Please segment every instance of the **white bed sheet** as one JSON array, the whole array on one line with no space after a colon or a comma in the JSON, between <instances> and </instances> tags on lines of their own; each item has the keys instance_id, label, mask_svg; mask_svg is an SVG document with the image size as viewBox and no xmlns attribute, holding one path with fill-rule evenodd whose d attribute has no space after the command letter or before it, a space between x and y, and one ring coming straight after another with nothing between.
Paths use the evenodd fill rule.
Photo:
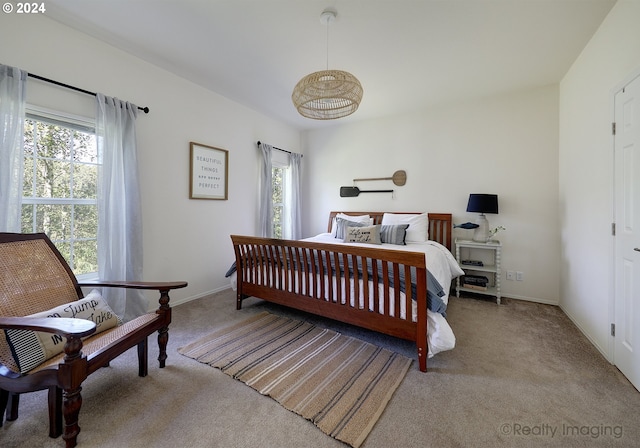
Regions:
<instances>
[{"instance_id":1,"label":"white bed sheet","mask_svg":"<svg viewBox=\"0 0 640 448\"><path fill-rule=\"evenodd\" d=\"M404 250L425 253L427 268L445 290L445 296L441 299L447 304L449 297L449 289L452 279L464 274L453 256L447 248L433 240L424 242L411 242L403 246L383 243L374 247L392 250ZM456 341L454 333L447 321L441 314L427 310L428 358L440 352L453 349ZM372 248L371 244L361 243L343 243L329 233L323 233L302 241L336 244L345 244ZM236 291L236 273L230 276L231 287ZM416 303L414 300L412 314L413 320L416 321ZM404 300L401 307L401 317L405 317ZM363 302L361 297L360 307ZM402 299L405 293L401 293Z\"/></svg>"}]
</instances>

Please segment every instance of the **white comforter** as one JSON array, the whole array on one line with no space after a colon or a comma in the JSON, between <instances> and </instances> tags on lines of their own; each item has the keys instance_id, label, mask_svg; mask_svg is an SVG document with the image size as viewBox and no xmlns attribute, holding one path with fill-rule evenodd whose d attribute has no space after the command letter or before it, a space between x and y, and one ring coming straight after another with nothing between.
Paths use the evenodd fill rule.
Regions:
<instances>
[{"instance_id":1,"label":"white comforter","mask_svg":"<svg viewBox=\"0 0 640 448\"><path fill-rule=\"evenodd\" d=\"M433 240L425 242L411 242L403 246L383 243L374 247L383 249L398 250L404 250L425 253L427 268L444 289L446 294L441 300L448 304L449 290L452 279L464 274L453 256L447 248ZM429 358L438 353L455 348L455 337L451 328L445 318L440 314L427 310L428 356ZM305 241L337 244L346 244L371 248L371 244L359 243L342 243L329 233L323 233L303 240ZM236 277L235 273L230 277L231 285L236 290ZM414 308L413 312L414 320L416 315L414 301Z\"/></svg>"}]
</instances>

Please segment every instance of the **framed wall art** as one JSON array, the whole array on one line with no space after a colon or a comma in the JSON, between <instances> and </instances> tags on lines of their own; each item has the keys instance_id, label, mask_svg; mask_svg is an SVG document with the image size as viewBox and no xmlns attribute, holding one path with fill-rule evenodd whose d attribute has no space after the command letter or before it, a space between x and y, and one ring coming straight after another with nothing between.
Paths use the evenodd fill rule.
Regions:
<instances>
[{"instance_id":1,"label":"framed wall art","mask_svg":"<svg viewBox=\"0 0 640 448\"><path fill-rule=\"evenodd\" d=\"M228 200L228 151L223 149L218 148L193 142L190 142L190 199L203 199L224 200Z\"/></svg>"}]
</instances>

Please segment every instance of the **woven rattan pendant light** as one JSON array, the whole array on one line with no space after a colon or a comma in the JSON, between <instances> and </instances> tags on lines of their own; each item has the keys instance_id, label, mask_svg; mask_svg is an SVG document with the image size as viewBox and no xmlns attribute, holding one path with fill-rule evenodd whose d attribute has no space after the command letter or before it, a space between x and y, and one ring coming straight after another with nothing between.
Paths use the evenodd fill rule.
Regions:
<instances>
[{"instance_id":1,"label":"woven rattan pendant light","mask_svg":"<svg viewBox=\"0 0 640 448\"><path fill-rule=\"evenodd\" d=\"M363 88L356 77L345 71L328 69L328 28L335 19L337 14L335 10L327 9L321 15L321 22L327 26L327 70L311 73L300 80L295 87L292 94L292 100L296 108L301 115L308 118L322 120L336 119L347 116L355 112L358 108L363 95Z\"/></svg>"}]
</instances>

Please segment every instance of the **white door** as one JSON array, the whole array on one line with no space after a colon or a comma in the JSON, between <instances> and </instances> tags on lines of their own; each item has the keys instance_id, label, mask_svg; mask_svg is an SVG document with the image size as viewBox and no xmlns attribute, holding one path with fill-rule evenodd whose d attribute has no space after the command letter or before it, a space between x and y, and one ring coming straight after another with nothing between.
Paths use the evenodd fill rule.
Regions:
<instances>
[{"instance_id":1,"label":"white door","mask_svg":"<svg viewBox=\"0 0 640 448\"><path fill-rule=\"evenodd\" d=\"M640 390L640 77L637 77L615 95L615 135L614 140L615 162L615 218L616 226L615 249L615 315L614 362L621 372Z\"/></svg>"}]
</instances>

